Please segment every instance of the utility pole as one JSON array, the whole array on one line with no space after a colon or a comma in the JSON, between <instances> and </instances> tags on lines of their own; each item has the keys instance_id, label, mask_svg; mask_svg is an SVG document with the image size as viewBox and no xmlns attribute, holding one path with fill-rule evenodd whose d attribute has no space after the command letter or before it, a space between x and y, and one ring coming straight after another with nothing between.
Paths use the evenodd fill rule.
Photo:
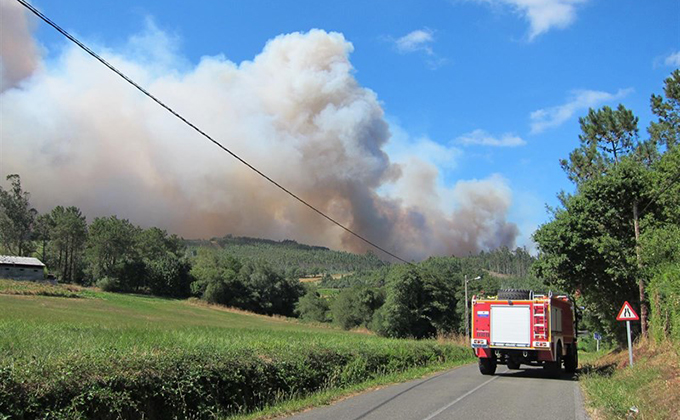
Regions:
<instances>
[{"instance_id":1,"label":"utility pole","mask_svg":"<svg viewBox=\"0 0 680 420\"><path fill-rule=\"evenodd\" d=\"M635 246L638 274L638 282L640 303L641 319L641 332L643 336L647 336L647 306L645 296L645 289L641 271L642 269L640 239L638 204L636 200L633 205L634 226L635 240L636 245Z\"/></svg>"},{"instance_id":2,"label":"utility pole","mask_svg":"<svg viewBox=\"0 0 680 420\"><path fill-rule=\"evenodd\" d=\"M468 280L467 275L464 275L465 300L465 333L466 339L469 339L469 322L468 317L469 319L468 312ZM477 280L481 279L481 276L478 276L471 280Z\"/></svg>"}]
</instances>

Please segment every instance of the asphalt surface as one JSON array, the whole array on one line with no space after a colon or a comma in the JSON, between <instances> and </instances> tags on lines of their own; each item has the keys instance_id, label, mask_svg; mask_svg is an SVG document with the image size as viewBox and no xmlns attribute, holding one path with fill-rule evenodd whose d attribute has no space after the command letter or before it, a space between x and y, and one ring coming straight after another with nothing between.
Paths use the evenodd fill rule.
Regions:
<instances>
[{"instance_id":1,"label":"asphalt surface","mask_svg":"<svg viewBox=\"0 0 680 420\"><path fill-rule=\"evenodd\" d=\"M519 370L508 370L506 366L499 365L495 376L480 375L477 364L463 366L434 376L368 392L338 402L332 405L313 409L287 418L297 420L370 420L387 419L392 420L501 419L511 420L533 418L563 420L587 420L578 383L574 375L564 374L558 379L547 378L541 368L524 366Z\"/></svg>"}]
</instances>

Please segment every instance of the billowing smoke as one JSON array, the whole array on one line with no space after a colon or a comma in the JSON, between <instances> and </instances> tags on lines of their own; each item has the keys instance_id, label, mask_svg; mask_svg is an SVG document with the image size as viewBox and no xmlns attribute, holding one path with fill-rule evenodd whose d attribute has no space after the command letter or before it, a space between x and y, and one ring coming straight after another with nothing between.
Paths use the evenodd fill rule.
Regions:
<instances>
[{"instance_id":1,"label":"billowing smoke","mask_svg":"<svg viewBox=\"0 0 680 420\"><path fill-rule=\"evenodd\" d=\"M335 219L407 259L421 259L431 255L466 254L503 245L512 246L519 231L505 219L512 196L505 182L497 175L485 180L461 181L449 189L441 184L438 168L417 151L439 146L428 140L411 143L413 154L388 155L386 150L398 148L375 93L357 84L349 58L353 46L340 34L320 30L282 35L268 42L254 60L236 64L222 57L205 57L194 67L173 50L174 40L150 23L144 33L131 38L127 47L117 51L95 46L107 59L234 152ZM212 237L228 233L281 239L285 238L359 252L370 248L306 208L215 147L75 47L67 47L51 60L40 58L33 47L31 58L17 53L4 43L34 45L23 24L5 25L3 8L2 40L3 85L8 79L8 88L0 95L2 152L0 174L19 173L35 207L46 212L56 205L78 205L89 218L114 214L145 226L158 226L187 237Z\"/></svg>"},{"instance_id":2,"label":"billowing smoke","mask_svg":"<svg viewBox=\"0 0 680 420\"><path fill-rule=\"evenodd\" d=\"M25 17L22 5L16 2L3 0L0 4L0 26L2 33L0 40L0 93L13 86L32 73L37 67L39 61L37 53L37 48L31 36L29 21Z\"/></svg>"}]
</instances>

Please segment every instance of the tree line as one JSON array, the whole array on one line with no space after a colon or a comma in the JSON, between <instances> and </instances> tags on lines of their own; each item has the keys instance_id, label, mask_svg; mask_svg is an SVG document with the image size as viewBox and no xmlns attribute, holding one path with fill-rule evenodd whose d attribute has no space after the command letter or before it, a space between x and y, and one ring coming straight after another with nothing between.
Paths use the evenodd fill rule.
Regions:
<instances>
[{"instance_id":1,"label":"tree line","mask_svg":"<svg viewBox=\"0 0 680 420\"><path fill-rule=\"evenodd\" d=\"M143 229L127 220L114 216L96 218L88 225L85 215L75 206L58 206L46 213L40 214L30 206L30 194L22 189L20 175L14 174L6 176L12 187L6 191L0 186L0 238L3 252L19 256L37 256L49 269L49 273L64 282L99 286L106 291L142 292L165 296L184 297L190 295L190 275L191 264L185 254L185 247L182 239L156 227Z\"/></svg>"},{"instance_id":2,"label":"tree line","mask_svg":"<svg viewBox=\"0 0 680 420\"><path fill-rule=\"evenodd\" d=\"M218 303L269 315L293 316L294 305L303 292L298 278L281 274L265 261L242 261L234 257L205 248L199 250L196 256L189 255L184 239L156 227L144 229L114 215L96 218L89 224L79 208L72 206L68 207L58 206L47 213L40 214L30 206L30 193L23 190L19 174L6 176L12 187L6 190L0 187L0 236L1 252L19 256L37 256L60 281L88 286L95 285L106 291L140 293L180 298L195 296L212 303Z\"/></svg>"},{"instance_id":3,"label":"tree line","mask_svg":"<svg viewBox=\"0 0 680 420\"><path fill-rule=\"evenodd\" d=\"M464 330L464 279L482 276L482 280L470 284L470 295L486 290L491 292L502 286L515 286L523 284L521 279L506 276L501 278L486 274L489 267L502 272L526 272L530 259L522 248L512 252L506 248L473 257L436 257L417 264L405 265L388 265L371 254L360 256L286 241L282 243L251 238L223 238L202 243L191 241L189 250L185 240L156 227L144 229L114 215L96 218L89 224L79 208L58 206L41 215L30 206L30 194L22 189L19 175L9 175L10 189L0 189L0 234L4 250L15 255L34 255L41 259L61 281L100 286L104 291L142 293L181 298L193 296L209 302L269 315L294 316L317 322L331 322L345 329L360 327L368 328L381 335L393 337L430 337ZM322 296L314 285L306 288L298 279L312 262L326 275L321 284L335 288L344 284L345 288L333 297ZM334 280L327 273L342 265L360 268L342 279Z\"/></svg>"},{"instance_id":4,"label":"tree line","mask_svg":"<svg viewBox=\"0 0 680 420\"><path fill-rule=\"evenodd\" d=\"M361 255L348 252L331 250L324 247L301 244L293 240L274 241L274 240L227 235L223 237L206 240L195 240L187 241L189 248L193 251L199 248L208 246L218 248L239 259L254 261L261 260L265 261L272 267L293 276L303 277L321 275L327 273L332 274L353 272L359 270L371 270L387 264L371 252Z\"/></svg>"},{"instance_id":5,"label":"tree line","mask_svg":"<svg viewBox=\"0 0 680 420\"><path fill-rule=\"evenodd\" d=\"M550 287L531 275L521 276L503 275L487 270L488 260L476 256L462 257L446 257L432 257L420 263L408 264L395 264L376 269L356 272L338 279L326 276L316 285L308 285L305 294L296 305L296 312L301 319L321 323L332 323L344 329L365 328L384 336L422 338L462 333L465 329L465 283L467 279L469 300L473 295L495 295L497 290L505 288L521 288L547 292ZM523 261L525 256L522 252L513 253L506 250L497 251L508 258L508 267L522 265L516 260ZM328 290L337 290L331 295Z\"/></svg>"},{"instance_id":6,"label":"tree line","mask_svg":"<svg viewBox=\"0 0 680 420\"><path fill-rule=\"evenodd\" d=\"M586 308L585 317L592 326L621 340L625 337L623 324L615 321L616 313L625 300L640 308L641 316L640 331L645 336L651 309L651 327L657 338L670 337L680 338L680 148L680 70L675 70L664 82L664 95L651 95L650 106L656 120L652 121L643 135L639 133L638 118L622 104L615 109L606 106L596 110L590 109L586 116L579 119L581 128L580 145L559 163L575 186L574 193L559 193L560 207L551 210L552 220L539 227L533 236L540 252L533 270L536 275L580 297L580 301Z\"/></svg>"}]
</instances>

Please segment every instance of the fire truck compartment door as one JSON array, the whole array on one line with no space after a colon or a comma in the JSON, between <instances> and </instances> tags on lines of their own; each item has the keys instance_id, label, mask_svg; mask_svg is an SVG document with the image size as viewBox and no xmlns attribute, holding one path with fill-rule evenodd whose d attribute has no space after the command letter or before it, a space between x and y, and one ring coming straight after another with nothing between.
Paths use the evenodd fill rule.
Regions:
<instances>
[{"instance_id":1,"label":"fire truck compartment door","mask_svg":"<svg viewBox=\"0 0 680 420\"><path fill-rule=\"evenodd\" d=\"M514 347L530 347L531 340L530 333L530 307L525 305L501 306L496 306L492 305L490 317L491 326L490 337L491 345Z\"/></svg>"}]
</instances>

